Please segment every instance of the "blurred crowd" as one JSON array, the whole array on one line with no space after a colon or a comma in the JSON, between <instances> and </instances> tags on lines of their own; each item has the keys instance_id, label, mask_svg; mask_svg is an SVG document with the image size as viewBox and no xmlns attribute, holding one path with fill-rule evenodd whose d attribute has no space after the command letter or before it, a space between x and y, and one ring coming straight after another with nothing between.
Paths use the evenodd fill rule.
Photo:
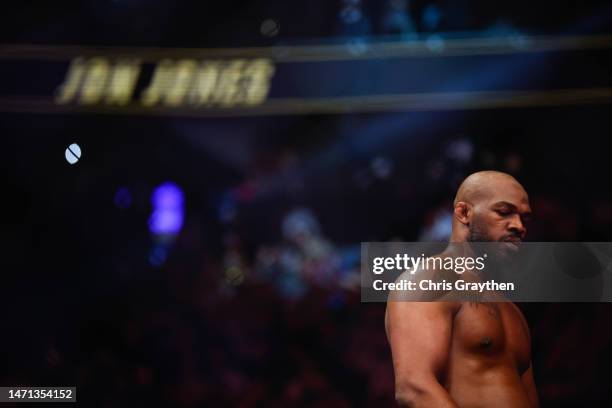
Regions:
<instances>
[{"instance_id":1,"label":"blurred crowd","mask_svg":"<svg viewBox=\"0 0 612 408\"><path fill-rule=\"evenodd\" d=\"M119 298L109 313L107 304L82 320L77 382L83 399L100 401L100 406L110 407L148 404L187 407L213 406L250 407L319 407L394 406L394 380L390 354L384 330L384 304L360 304L358 248L339 249L327 239L313 212L303 207L286 213L275 245L261 245L249 261L236 236L226 242L225 258L217 260L206 252L195 259L181 252L181 239L156 278L136 282ZM606 304L521 304L532 329L534 364L543 407L606 406L610 401L606 383L608 363L612 362L612 331L607 324L610 307Z\"/></svg>"},{"instance_id":2,"label":"blurred crowd","mask_svg":"<svg viewBox=\"0 0 612 408\"><path fill-rule=\"evenodd\" d=\"M337 250L324 236L314 214L304 207L287 213L282 225L282 238L277 245L262 246L256 252L253 262L246 261L237 238L226 240L226 256L218 262L204 254L198 259L186 260L181 250L181 238L156 279L139 282L124 292L110 314L107 307L88 312L83 322L78 383L82 398L100 400L100 406L131 406L145 403L187 407L212 406L255 407L311 406L316 407L387 406L394 402L393 373L383 328L384 305L361 305L359 292L358 249Z\"/></svg>"}]
</instances>

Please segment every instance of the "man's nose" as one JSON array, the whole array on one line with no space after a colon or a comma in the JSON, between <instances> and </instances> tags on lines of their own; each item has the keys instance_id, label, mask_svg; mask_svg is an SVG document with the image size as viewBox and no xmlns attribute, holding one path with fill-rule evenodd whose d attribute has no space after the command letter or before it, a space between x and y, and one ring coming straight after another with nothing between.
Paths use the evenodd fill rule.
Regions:
<instances>
[{"instance_id":1,"label":"man's nose","mask_svg":"<svg viewBox=\"0 0 612 408\"><path fill-rule=\"evenodd\" d=\"M522 221L520 216L518 214L511 218L511 219L509 227L510 230L519 234L521 238L523 238L526 232L526 228Z\"/></svg>"}]
</instances>

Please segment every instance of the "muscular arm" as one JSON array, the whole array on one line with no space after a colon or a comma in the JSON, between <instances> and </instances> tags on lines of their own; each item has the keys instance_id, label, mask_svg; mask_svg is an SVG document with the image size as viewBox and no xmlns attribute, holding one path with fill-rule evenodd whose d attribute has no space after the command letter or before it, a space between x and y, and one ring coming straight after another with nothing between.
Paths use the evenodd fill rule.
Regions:
<instances>
[{"instance_id":1,"label":"muscular arm","mask_svg":"<svg viewBox=\"0 0 612 408\"><path fill-rule=\"evenodd\" d=\"M391 347L395 374L396 400L401 407L434 407L459 408L440 382L448 360L452 331L452 322L456 307L453 303L441 302L405 302L389 301L387 307L387 313L385 319L387 334Z\"/></svg>"}]
</instances>

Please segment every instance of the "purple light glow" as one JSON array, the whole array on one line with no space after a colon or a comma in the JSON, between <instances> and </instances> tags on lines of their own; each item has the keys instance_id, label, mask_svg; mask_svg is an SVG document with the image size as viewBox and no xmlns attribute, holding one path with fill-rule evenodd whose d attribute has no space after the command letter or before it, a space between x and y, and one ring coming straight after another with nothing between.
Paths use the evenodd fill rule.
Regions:
<instances>
[{"instance_id":1,"label":"purple light glow","mask_svg":"<svg viewBox=\"0 0 612 408\"><path fill-rule=\"evenodd\" d=\"M166 182L157 187L154 191L151 199L153 211L149 219L149 229L153 234L160 235L176 234L181 230L184 220L184 195L181 189L175 184L171 182Z\"/></svg>"}]
</instances>

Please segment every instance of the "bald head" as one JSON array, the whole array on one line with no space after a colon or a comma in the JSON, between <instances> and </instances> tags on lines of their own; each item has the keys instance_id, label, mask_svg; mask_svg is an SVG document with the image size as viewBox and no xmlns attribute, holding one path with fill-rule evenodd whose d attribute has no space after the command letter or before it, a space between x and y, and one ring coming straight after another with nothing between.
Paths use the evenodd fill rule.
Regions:
<instances>
[{"instance_id":1,"label":"bald head","mask_svg":"<svg viewBox=\"0 0 612 408\"><path fill-rule=\"evenodd\" d=\"M495 171L481 171L469 175L461 184L457 192L454 202L455 206L459 202L464 202L474 204L480 200L488 198L494 195L498 192L508 187L516 188L525 191L521 184L513 177L506 173Z\"/></svg>"},{"instance_id":2,"label":"bald head","mask_svg":"<svg viewBox=\"0 0 612 408\"><path fill-rule=\"evenodd\" d=\"M470 175L463 181L458 190L454 202L454 213L451 240L456 241L497 241L518 238L522 239L526 232L525 224L531 213L528 196L524 188L515 178L508 174L495 171L482 171Z\"/></svg>"}]
</instances>

